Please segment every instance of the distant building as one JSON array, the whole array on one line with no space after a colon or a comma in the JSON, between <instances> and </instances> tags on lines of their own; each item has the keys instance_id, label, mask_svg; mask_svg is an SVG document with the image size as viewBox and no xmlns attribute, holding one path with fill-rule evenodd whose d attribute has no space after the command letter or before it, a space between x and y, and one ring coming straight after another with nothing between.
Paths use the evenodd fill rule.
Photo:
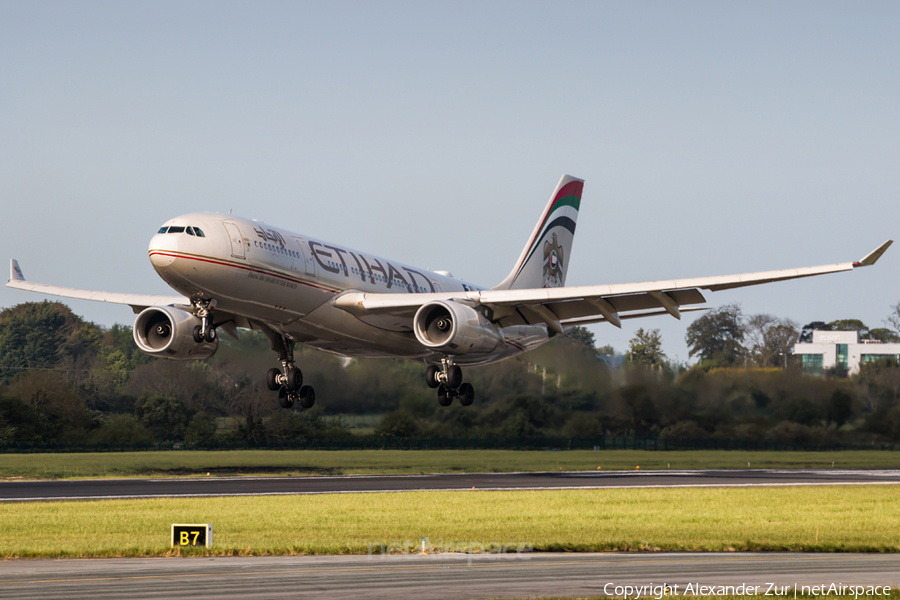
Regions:
<instances>
[{"instance_id":1,"label":"distant building","mask_svg":"<svg viewBox=\"0 0 900 600\"><path fill-rule=\"evenodd\" d=\"M822 374L824 370L840 367L845 368L848 374L855 374L859 372L861 364L883 358L892 358L900 360L900 343L884 343L878 340L860 340L857 331L813 331L812 343L799 343L794 346L793 354L802 356L802 371L809 374Z\"/></svg>"}]
</instances>

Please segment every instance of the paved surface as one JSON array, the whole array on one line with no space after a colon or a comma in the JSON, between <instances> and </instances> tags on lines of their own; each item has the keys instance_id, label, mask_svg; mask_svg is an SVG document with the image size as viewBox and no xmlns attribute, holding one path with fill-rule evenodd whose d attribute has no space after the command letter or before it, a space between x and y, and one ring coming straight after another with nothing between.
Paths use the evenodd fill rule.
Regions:
<instances>
[{"instance_id":1,"label":"paved surface","mask_svg":"<svg viewBox=\"0 0 900 600\"><path fill-rule=\"evenodd\" d=\"M421 490L459 490L468 489L495 490L528 489L580 489L634 487L686 487L792 485L900 484L900 470L748 470L731 470L595 472L505 473L372 476L254 477L213 477L162 479L128 479L33 481L0 482L0 501L221 496L336 493L385 492Z\"/></svg>"},{"instance_id":2,"label":"paved surface","mask_svg":"<svg viewBox=\"0 0 900 600\"><path fill-rule=\"evenodd\" d=\"M793 586L831 584L900 586L900 555L744 553L739 554L671 553L649 554L609 554L541 554L485 556L348 556L58 560L30 560L0 561L0 598L128 598L134 600L149 598L333 598L337 599L438 598L445 600L472 598L582 597L606 594L622 596L625 589L616 590L616 586L671 585L679 596L689 591L686 585L758 585L764 594L771 584L778 584L778 591L793 597Z\"/></svg>"}]
</instances>

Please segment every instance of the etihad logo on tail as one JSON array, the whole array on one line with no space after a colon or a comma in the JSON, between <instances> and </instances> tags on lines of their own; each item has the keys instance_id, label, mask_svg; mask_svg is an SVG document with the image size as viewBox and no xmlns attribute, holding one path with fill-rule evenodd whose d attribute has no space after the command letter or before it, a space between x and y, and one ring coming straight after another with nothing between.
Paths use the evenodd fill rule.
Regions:
<instances>
[{"instance_id":1,"label":"etihad logo on tail","mask_svg":"<svg viewBox=\"0 0 900 600\"><path fill-rule=\"evenodd\" d=\"M562 227L574 235L584 182L577 180L568 183L561 187L555 196L553 202L540 221L537 229L537 233L530 242L524 259L518 269L516 276L517 278L534 254L541 242L553 228ZM557 285L546 286L548 251L547 243L561 250L563 246L558 243L554 232L550 242L545 241L545 280L544 287L562 287L561 283ZM559 275L563 272L562 261L563 257L561 253L557 255Z\"/></svg>"},{"instance_id":2,"label":"etihad logo on tail","mask_svg":"<svg viewBox=\"0 0 900 600\"><path fill-rule=\"evenodd\" d=\"M564 256L564 250L561 244L558 244L555 231L551 236L550 240L545 240L543 251L544 254L542 287L546 288L557 287L562 287L564 283L563 278L564 270L563 266Z\"/></svg>"}]
</instances>

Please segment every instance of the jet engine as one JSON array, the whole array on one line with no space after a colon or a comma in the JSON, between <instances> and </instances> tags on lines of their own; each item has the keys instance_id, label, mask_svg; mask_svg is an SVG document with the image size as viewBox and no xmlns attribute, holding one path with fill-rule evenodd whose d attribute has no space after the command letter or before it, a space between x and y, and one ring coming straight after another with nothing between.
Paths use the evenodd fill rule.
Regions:
<instances>
[{"instance_id":1,"label":"jet engine","mask_svg":"<svg viewBox=\"0 0 900 600\"><path fill-rule=\"evenodd\" d=\"M201 360L215 355L219 341L196 343L193 338L194 327L201 324L201 319L181 310L170 307L149 307L142 311L135 320L133 328L133 337L139 349L153 356L176 360Z\"/></svg>"},{"instance_id":2,"label":"jet engine","mask_svg":"<svg viewBox=\"0 0 900 600\"><path fill-rule=\"evenodd\" d=\"M426 347L449 354L460 355L472 353L488 353L495 349L503 340L502 334L482 313L468 306L456 302L439 300L420 306L414 318L414 332L419 342Z\"/></svg>"}]
</instances>

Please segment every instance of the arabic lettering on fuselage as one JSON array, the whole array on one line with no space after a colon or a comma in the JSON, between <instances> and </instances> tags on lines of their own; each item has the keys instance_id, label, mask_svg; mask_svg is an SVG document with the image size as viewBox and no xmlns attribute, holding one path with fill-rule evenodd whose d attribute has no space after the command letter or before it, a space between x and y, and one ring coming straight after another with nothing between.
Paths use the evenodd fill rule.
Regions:
<instances>
[{"instance_id":1,"label":"arabic lettering on fuselage","mask_svg":"<svg viewBox=\"0 0 900 600\"><path fill-rule=\"evenodd\" d=\"M342 248L309 240L308 245L316 261L321 268L331 273L342 274L347 278L359 276L363 283L368 279L371 284L375 284L376 280L385 282L388 289L396 285L405 288L410 292L423 291L435 292L434 285L430 279L419 271L403 266L402 271L386 260L384 264L378 259L367 257ZM352 259L353 263L348 264L348 259ZM376 278L376 273L381 275ZM423 287L426 283L428 288ZM407 274L405 278L403 272Z\"/></svg>"},{"instance_id":2,"label":"arabic lettering on fuselage","mask_svg":"<svg viewBox=\"0 0 900 600\"><path fill-rule=\"evenodd\" d=\"M278 243L283 249L286 245L284 238L278 230L253 227L254 230L259 238L265 241L270 241Z\"/></svg>"}]
</instances>

